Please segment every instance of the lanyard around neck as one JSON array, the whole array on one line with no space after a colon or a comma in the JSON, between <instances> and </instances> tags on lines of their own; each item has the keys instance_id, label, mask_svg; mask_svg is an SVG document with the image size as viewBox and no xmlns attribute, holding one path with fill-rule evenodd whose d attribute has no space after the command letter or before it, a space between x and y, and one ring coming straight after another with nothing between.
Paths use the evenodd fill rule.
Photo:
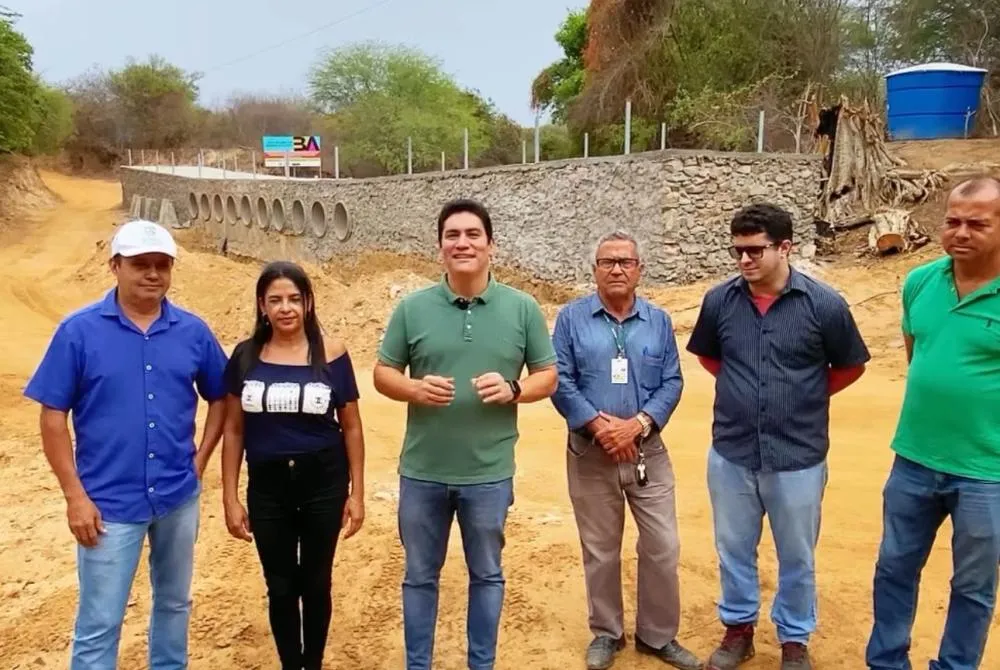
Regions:
<instances>
[{"instance_id":1,"label":"lanyard around neck","mask_svg":"<svg viewBox=\"0 0 1000 670\"><path fill-rule=\"evenodd\" d=\"M626 336L624 324L617 324L613 322L606 313L601 313L609 326L617 349L618 358L625 358L625 350Z\"/></svg>"}]
</instances>

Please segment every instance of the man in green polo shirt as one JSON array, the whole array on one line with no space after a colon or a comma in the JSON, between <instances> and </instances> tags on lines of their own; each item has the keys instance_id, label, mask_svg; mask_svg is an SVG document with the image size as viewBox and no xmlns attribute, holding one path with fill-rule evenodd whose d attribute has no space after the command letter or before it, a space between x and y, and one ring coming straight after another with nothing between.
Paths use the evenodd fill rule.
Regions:
<instances>
[{"instance_id":1,"label":"man in green polo shirt","mask_svg":"<svg viewBox=\"0 0 1000 670\"><path fill-rule=\"evenodd\" d=\"M953 527L952 558L954 566L947 620L936 661L930 663L931 670L973 670L980 667L995 604L1000 556L1000 181L989 177L965 181L949 194L941 240L947 255L913 269L904 280L902 291L902 327L909 365L904 399L892 448L897 454L884 490L884 531L874 578L874 623L865 659L870 670L910 669L908 652L921 572L942 522L949 516Z\"/></svg>"},{"instance_id":2,"label":"man in green polo shirt","mask_svg":"<svg viewBox=\"0 0 1000 670\"><path fill-rule=\"evenodd\" d=\"M408 403L407 427L400 461L399 529L406 562L402 593L407 670L431 669L437 611L439 575L445 560L452 520L457 516L469 575L468 618L468 667L472 670L493 670L505 585L501 561L507 510L513 501L514 449L517 438L517 403L537 402L550 396L557 387L556 356L545 319L537 302L529 295L495 280L490 273L490 257L494 247L492 222L486 208L473 200L454 200L443 206L438 218L438 241L445 272L438 284L408 294L392 312L379 352L374 377L376 391L392 399ZM518 381L525 366L530 374Z\"/></svg>"}]
</instances>

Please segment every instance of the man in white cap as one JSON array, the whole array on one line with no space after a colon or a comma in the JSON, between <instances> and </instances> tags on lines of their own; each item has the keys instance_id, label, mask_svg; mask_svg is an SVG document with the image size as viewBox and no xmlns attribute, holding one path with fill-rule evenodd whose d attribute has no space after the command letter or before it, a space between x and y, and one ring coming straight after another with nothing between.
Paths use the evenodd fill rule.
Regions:
<instances>
[{"instance_id":1,"label":"man in white cap","mask_svg":"<svg viewBox=\"0 0 1000 670\"><path fill-rule=\"evenodd\" d=\"M72 646L71 670L111 670L116 667L121 629L131 587L146 536L150 543L150 575L153 599L149 630L149 667L154 670L186 669L194 546L198 529L200 478L221 435L224 419L224 369L228 359L205 321L166 300L178 247L167 230L155 223L137 219L121 226L111 242L110 268L118 283L104 298L63 318L23 394L41 404L41 436L44 452L66 498L68 525L77 542L79 601ZM195 445L195 418L199 395L210 404L200 446ZM75 451L66 420L71 411L76 440Z\"/></svg>"}]
</instances>

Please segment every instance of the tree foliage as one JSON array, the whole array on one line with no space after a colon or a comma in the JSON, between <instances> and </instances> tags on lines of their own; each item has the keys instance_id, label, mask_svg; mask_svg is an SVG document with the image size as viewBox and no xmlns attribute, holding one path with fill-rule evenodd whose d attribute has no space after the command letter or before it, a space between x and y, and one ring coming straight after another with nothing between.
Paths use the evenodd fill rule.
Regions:
<instances>
[{"instance_id":1,"label":"tree foliage","mask_svg":"<svg viewBox=\"0 0 1000 670\"><path fill-rule=\"evenodd\" d=\"M74 131L73 116L73 104L66 92L60 89L51 87L38 80L36 91L36 121L34 134L30 153L48 155L57 153L63 147Z\"/></svg>"},{"instance_id":2,"label":"tree foliage","mask_svg":"<svg viewBox=\"0 0 1000 670\"><path fill-rule=\"evenodd\" d=\"M117 103L123 141L134 147L151 147L167 149L182 146L190 139L195 112L195 103L198 94L197 75L186 72L155 55L142 64L131 60L123 69L110 72L107 77L107 83L110 93Z\"/></svg>"},{"instance_id":3,"label":"tree foliage","mask_svg":"<svg viewBox=\"0 0 1000 670\"><path fill-rule=\"evenodd\" d=\"M592 0L586 9L569 11L552 35L562 54L529 83L531 108L552 118L539 129L542 160L581 156L586 132L591 156L621 152L625 143L623 119L626 100L632 101L631 146L634 152L657 148L665 138L667 146L743 150L754 148L760 111L764 111L766 150L809 150L811 117L845 93L854 101L868 100L876 110L883 104L884 75L892 69L921 62L945 59L989 70L975 132L1000 135L1000 0L683 0ZM198 105L199 76L155 56L117 68L89 71L57 88L41 80L33 70L31 44L14 28L18 15L0 3L0 151L39 154L67 150L74 163L111 167L124 161L127 151L239 147L259 151L261 136L272 134L321 134L327 154L334 145L340 148L342 175L369 176L405 172L408 140L412 141L414 171L440 170L443 151L446 168L462 167L463 131L468 130L469 167L520 162L523 150L533 160L533 130L520 127L478 91L458 84L432 56L408 46L365 41L320 53L309 72L305 95L236 94L215 109Z\"/></svg>"},{"instance_id":4,"label":"tree foliage","mask_svg":"<svg viewBox=\"0 0 1000 670\"><path fill-rule=\"evenodd\" d=\"M0 151L11 152L27 151L31 148L38 116L37 101L37 82L33 74L32 65L33 50L23 35L16 30L9 18L4 17L0 19Z\"/></svg>"},{"instance_id":5,"label":"tree foliage","mask_svg":"<svg viewBox=\"0 0 1000 670\"><path fill-rule=\"evenodd\" d=\"M397 173L406 171L408 140L412 141L414 171L440 169L442 151L453 159L463 156L464 132L468 131L470 163L474 162L490 148L491 133L501 133L503 128L494 111L476 95L466 91L444 72L436 60L417 50L403 46L364 42L325 52L312 68L309 77L310 96L317 108L329 114L340 150L342 163L350 174Z\"/></svg>"},{"instance_id":6,"label":"tree foliage","mask_svg":"<svg viewBox=\"0 0 1000 670\"><path fill-rule=\"evenodd\" d=\"M53 153L59 150L72 131L72 107L65 94L41 81L33 71L33 49L23 35L15 29L13 22L18 15L0 5L0 151L33 154Z\"/></svg>"},{"instance_id":7,"label":"tree foliage","mask_svg":"<svg viewBox=\"0 0 1000 670\"><path fill-rule=\"evenodd\" d=\"M570 12L555 35L555 39L562 49L564 54L563 58L543 70L532 83L531 100L532 107L540 111L551 111L552 120L558 123L566 123L569 106L577 97L583 89L585 73L583 59L587 44L587 10L578 10Z\"/></svg>"},{"instance_id":8,"label":"tree foliage","mask_svg":"<svg viewBox=\"0 0 1000 670\"><path fill-rule=\"evenodd\" d=\"M565 56L542 71L531 85L532 102L539 108L552 110L554 119L567 122L575 136L585 131L606 145L622 123L625 100L633 102L633 147L648 142L648 129L666 121L672 145L735 149L750 149L756 136L758 111L765 110L767 148L780 149L801 145L805 111L812 105L833 103L842 92L854 99L867 99L877 107L883 97L883 76L892 68L929 60L950 60L983 67L993 72L983 97L988 111L1000 106L1000 0L969 3L962 0L757 0L592 0L585 12L571 11L555 36ZM583 30L585 40L566 41L570 27ZM580 88L559 89L563 82L580 82ZM1000 108L990 114L995 125L1000 126ZM568 51L565 44L582 45L580 51Z\"/></svg>"}]
</instances>

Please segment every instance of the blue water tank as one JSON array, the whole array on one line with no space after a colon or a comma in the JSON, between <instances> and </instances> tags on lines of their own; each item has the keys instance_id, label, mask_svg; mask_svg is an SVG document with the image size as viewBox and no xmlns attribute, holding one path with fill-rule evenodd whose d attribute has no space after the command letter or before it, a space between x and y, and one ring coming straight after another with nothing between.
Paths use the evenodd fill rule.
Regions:
<instances>
[{"instance_id":1,"label":"blue water tank","mask_svg":"<svg viewBox=\"0 0 1000 670\"><path fill-rule=\"evenodd\" d=\"M887 130L891 140L904 140L962 138L971 134L980 102L980 93L987 70L951 63L930 63L901 69L886 75Z\"/></svg>"}]
</instances>

